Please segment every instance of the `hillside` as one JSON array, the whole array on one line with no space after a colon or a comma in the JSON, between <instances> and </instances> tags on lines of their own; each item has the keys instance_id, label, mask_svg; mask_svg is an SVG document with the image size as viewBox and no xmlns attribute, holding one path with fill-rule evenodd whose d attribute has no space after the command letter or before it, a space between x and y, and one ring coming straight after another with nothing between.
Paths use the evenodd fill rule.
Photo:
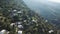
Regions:
<instances>
[{"instance_id":1,"label":"hillside","mask_svg":"<svg viewBox=\"0 0 60 34\"><path fill-rule=\"evenodd\" d=\"M0 0L0 32L3 28L4 29L10 32L9 34L19 34L17 32L20 30L24 31L23 32L23 34L56 34L56 31L55 26L52 25L48 23L49 22L42 17L27 7L23 1L21 0ZM13 24L11 27L12 22ZM51 33L49 32L52 31Z\"/></svg>"}]
</instances>

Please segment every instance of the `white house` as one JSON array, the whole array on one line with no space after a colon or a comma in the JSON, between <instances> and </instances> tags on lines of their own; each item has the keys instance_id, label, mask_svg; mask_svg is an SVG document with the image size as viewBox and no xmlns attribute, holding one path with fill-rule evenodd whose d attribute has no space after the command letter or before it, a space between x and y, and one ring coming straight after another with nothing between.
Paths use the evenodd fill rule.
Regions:
<instances>
[{"instance_id":1,"label":"white house","mask_svg":"<svg viewBox=\"0 0 60 34\"><path fill-rule=\"evenodd\" d=\"M6 33L6 30L2 30L1 29L0 34L2 34Z\"/></svg>"},{"instance_id":2,"label":"white house","mask_svg":"<svg viewBox=\"0 0 60 34\"><path fill-rule=\"evenodd\" d=\"M18 10L13 10L15 12Z\"/></svg>"},{"instance_id":3,"label":"white house","mask_svg":"<svg viewBox=\"0 0 60 34\"><path fill-rule=\"evenodd\" d=\"M17 13L22 13L22 11L18 11Z\"/></svg>"},{"instance_id":4,"label":"white house","mask_svg":"<svg viewBox=\"0 0 60 34\"><path fill-rule=\"evenodd\" d=\"M33 19L33 20L31 21L36 22L38 21Z\"/></svg>"},{"instance_id":5,"label":"white house","mask_svg":"<svg viewBox=\"0 0 60 34\"><path fill-rule=\"evenodd\" d=\"M18 25L18 28L23 28L23 26L22 25Z\"/></svg>"},{"instance_id":6,"label":"white house","mask_svg":"<svg viewBox=\"0 0 60 34\"><path fill-rule=\"evenodd\" d=\"M22 31L18 31L18 34L22 34Z\"/></svg>"},{"instance_id":7,"label":"white house","mask_svg":"<svg viewBox=\"0 0 60 34\"><path fill-rule=\"evenodd\" d=\"M11 23L10 26L16 25L15 24L15 23Z\"/></svg>"},{"instance_id":8,"label":"white house","mask_svg":"<svg viewBox=\"0 0 60 34\"><path fill-rule=\"evenodd\" d=\"M45 20L45 22L48 22L48 20Z\"/></svg>"},{"instance_id":9,"label":"white house","mask_svg":"<svg viewBox=\"0 0 60 34\"><path fill-rule=\"evenodd\" d=\"M55 32L54 31L54 30L50 30L49 33Z\"/></svg>"},{"instance_id":10,"label":"white house","mask_svg":"<svg viewBox=\"0 0 60 34\"><path fill-rule=\"evenodd\" d=\"M17 25L19 25L23 22L16 22Z\"/></svg>"}]
</instances>

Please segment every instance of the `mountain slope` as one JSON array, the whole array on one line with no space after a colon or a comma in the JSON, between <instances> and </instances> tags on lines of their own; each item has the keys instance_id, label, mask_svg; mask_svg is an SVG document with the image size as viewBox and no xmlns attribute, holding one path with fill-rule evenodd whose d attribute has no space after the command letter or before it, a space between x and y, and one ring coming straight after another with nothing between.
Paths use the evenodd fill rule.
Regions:
<instances>
[{"instance_id":1,"label":"mountain slope","mask_svg":"<svg viewBox=\"0 0 60 34\"><path fill-rule=\"evenodd\" d=\"M0 14L3 14L0 17L2 17L0 19L2 18L5 17L5 19L9 20L10 22L7 21L7 22L4 21L3 22L0 20L0 24L2 24L0 25L1 27L0 28L5 29L10 32L10 34L17 34L16 30L18 29L18 32L19 30L22 30L24 34L56 34L55 27L53 25L49 24L44 18L38 15L38 14L28 8L22 0L2 0L0 1L0 7L1 7ZM11 23L15 23L15 25L13 27L10 26ZM50 30L53 30L53 32L49 33ZM22 27L18 26L21 25ZM10 18L10 20L9 19ZM3 27L5 27L3 28ZM4 20L4 19L3 19ZM18 24L19 23L19 24ZM3 25L4 25L4 26ZM3 26L3 27L2 26Z\"/></svg>"}]
</instances>

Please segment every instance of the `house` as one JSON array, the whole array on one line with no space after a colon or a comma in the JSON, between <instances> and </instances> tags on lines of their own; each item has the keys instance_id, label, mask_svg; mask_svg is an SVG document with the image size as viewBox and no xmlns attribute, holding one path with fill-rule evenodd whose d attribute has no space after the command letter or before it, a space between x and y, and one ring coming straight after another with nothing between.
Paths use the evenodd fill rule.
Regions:
<instances>
[{"instance_id":1,"label":"house","mask_svg":"<svg viewBox=\"0 0 60 34\"><path fill-rule=\"evenodd\" d=\"M55 32L54 31L54 30L50 30L49 33Z\"/></svg>"},{"instance_id":2,"label":"house","mask_svg":"<svg viewBox=\"0 0 60 34\"><path fill-rule=\"evenodd\" d=\"M7 34L7 31L6 30L2 30L1 29L0 34Z\"/></svg>"},{"instance_id":3,"label":"house","mask_svg":"<svg viewBox=\"0 0 60 34\"><path fill-rule=\"evenodd\" d=\"M18 31L18 34L22 34L22 31Z\"/></svg>"}]
</instances>

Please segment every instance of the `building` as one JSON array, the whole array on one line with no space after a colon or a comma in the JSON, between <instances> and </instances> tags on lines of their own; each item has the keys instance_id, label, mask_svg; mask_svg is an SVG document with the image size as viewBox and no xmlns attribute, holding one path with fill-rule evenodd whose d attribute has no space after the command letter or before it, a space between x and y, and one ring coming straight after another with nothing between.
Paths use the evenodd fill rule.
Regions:
<instances>
[{"instance_id":1,"label":"building","mask_svg":"<svg viewBox=\"0 0 60 34\"><path fill-rule=\"evenodd\" d=\"M18 31L18 34L22 34L22 31Z\"/></svg>"}]
</instances>

